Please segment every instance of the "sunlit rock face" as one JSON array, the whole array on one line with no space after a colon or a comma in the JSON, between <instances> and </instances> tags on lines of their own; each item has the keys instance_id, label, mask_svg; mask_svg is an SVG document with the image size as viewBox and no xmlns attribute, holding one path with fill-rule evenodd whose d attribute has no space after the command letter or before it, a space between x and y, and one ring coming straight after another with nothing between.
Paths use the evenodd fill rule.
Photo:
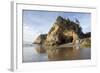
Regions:
<instances>
[{"instance_id":1,"label":"sunlit rock face","mask_svg":"<svg viewBox=\"0 0 100 73\"><path fill-rule=\"evenodd\" d=\"M90 47L91 45L91 38L84 38L80 40L80 46L83 47Z\"/></svg>"},{"instance_id":2,"label":"sunlit rock face","mask_svg":"<svg viewBox=\"0 0 100 73\"><path fill-rule=\"evenodd\" d=\"M78 20L74 21L69 20L71 19L66 19L60 16L58 16L55 22L52 27L47 34L42 34L39 36L37 38L34 42L34 43L39 44L43 44L47 46L54 46L61 45L67 43L71 43L76 44L76 41L79 40L84 39L82 38L87 38L91 37L91 33L89 32L85 34L82 32L82 28L80 26L80 22Z\"/></svg>"},{"instance_id":3,"label":"sunlit rock face","mask_svg":"<svg viewBox=\"0 0 100 73\"><path fill-rule=\"evenodd\" d=\"M33 43L36 44L43 44L46 39L47 34L42 34L40 35L39 35Z\"/></svg>"},{"instance_id":4,"label":"sunlit rock face","mask_svg":"<svg viewBox=\"0 0 100 73\"><path fill-rule=\"evenodd\" d=\"M56 21L53 25L53 26L50 30L47 35L46 42L45 40L46 44L47 45L51 46L58 45L66 43L73 42L73 43L78 39L79 35L80 32L82 34L81 28L78 23L72 21L68 19L65 19L60 16L56 19Z\"/></svg>"}]
</instances>

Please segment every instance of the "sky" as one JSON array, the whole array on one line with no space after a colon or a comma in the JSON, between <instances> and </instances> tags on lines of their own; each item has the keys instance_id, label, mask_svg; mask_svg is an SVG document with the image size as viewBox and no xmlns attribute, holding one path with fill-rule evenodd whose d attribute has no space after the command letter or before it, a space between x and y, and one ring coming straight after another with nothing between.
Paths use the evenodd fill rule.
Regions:
<instances>
[{"instance_id":1,"label":"sky","mask_svg":"<svg viewBox=\"0 0 100 73\"><path fill-rule=\"evenodd\" d=\"M56 19L58 16L62 16L62 17L67 19L68 18L73 21L75 21L75 19L78 19L80 23L81 28L82 26L82 30L85 34L87 32L91 32L91 15L90 13L86 13L72 12L62 12L58 11L60 12L47 11L43 11L29 10L23 10L22 16L23 15L22 17L23 21L22 20L23 26L23 41L29 42L33 42L36 38L38 35L47 33L49 31L53 24L56 20Z\"/></svg>"}]
</instances>

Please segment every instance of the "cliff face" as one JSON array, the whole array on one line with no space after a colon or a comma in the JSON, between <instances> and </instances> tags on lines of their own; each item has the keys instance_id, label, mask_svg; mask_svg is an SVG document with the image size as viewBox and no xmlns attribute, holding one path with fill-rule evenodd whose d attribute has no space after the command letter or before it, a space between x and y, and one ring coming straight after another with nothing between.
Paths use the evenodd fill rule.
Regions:
<instances>
[{"instance_id":1,"label":"cliff face","mask_svg":"<svg viewBox=\"0 0 100 73\"><path fill-rule=\"evenodd\" d=\"M59 45L66 43L68 43L72 42L73 44L77 41L75 40L81 39L86 37L90 37L90 33L85 34L82 32L82 28L80 27L79 22L77 19L76 22L74 22L68 19L65 19L60 16L58 16L55 22L50 30L47 34L46 36L45 34L45 40L44 38L40 38L40 42L42 43L42 42L46 45L50 46Z\"/></svg>"},{"instance_id":2,"label":"cliff face","mask_svg":"<svg viewBox=\"0 0 100 73\"><path fill-rule=\"evenodd\" d=\"M39 35L33 43L36 44L40 44L44 43L44 42L46 39L47 34L42 34L40 35Z\"/></svg>"},{"instance_id":3,"label":"cliff face","mask_svg":"<svg viewBox=\"0 0 100 73\"><path fill-rule=\"evenodd\" d=\"M45 40L47 46L48 45L53 45L51 46L56 45L67 43L72 42L74 43L76 39L77 40L79 38L79 34L82 34L82 32L81 28L77 22L74 22L68 19L65 19L60 16L56 19L56 21L53 25L53 26L50 30L47 35L46 42Z\"/></svg>"},{"instance_id":4,"label":"cliff face","mask_svg":"<svg viewBox=\"0 0 100 73\"><path fill-rule=\"evenodd\" d=\"M84 38L80 40L80 46L86 48L90 48L91 46L91 38L87 37L89 38Z\"/></svg>"}]
</instances>

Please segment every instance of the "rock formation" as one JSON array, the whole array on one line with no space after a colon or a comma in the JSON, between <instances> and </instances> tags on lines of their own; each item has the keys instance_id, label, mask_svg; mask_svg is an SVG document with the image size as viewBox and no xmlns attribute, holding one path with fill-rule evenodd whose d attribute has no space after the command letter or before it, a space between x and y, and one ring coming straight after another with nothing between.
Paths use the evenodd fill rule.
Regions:
<instances>
[{"instance_id":1,"label":"rock formation","mask_svg":"<svg viewBox=\"0 0 100 73\"><path fill-rule=\"evenodd\" d=\"M71 42L75 43L76 39L77 41L79 37L79 32L81 35L82 31L80 31L81 27L79 26L80 25L68 19L65 19L60 16L56 19L56 21L53 26L50 30L47 35L46 42L45 40L47 46L48 45L52 45L50 46L57 45Z\"/></svg>"},{"instance_id":2,"label":"rock formation","mask_svg":"<svg viewBox=\"0 0 100 73\"><path fill-rule=\"evenodd\" d=\"M91 45L91 38L84 38L80 40L80 46L86 48L90 47Z\"/></svg>"},{"instance_id":3,"label":"rock formation","mask_svg":"<svg viewBox=\"0 0 100 73\"><path fill-rule=\"evenodd\" d=\"M42 34L40 35L39 35L33 43L36 44L40 44L44 43L44 42L46 39L47 34Z\"/></svg>"},{"instance_id":4,"label":"rock formation","mask_svg":"<svg viewBox=\"0 0 100 73\"><path fill-rule=\"evenodd\" d=\"M76 22L69 20L71 19L66 19L60 16L58 16L55 22L52 27L48 33L44 35L40 35L36 40L34 43L38 43L41 44L42 43L48 46L53 46L57 45L55 46L59 45L72 42L74 45L76 42L76 40L82 39L86 37L86 38L91 36L91 33L90 32L85 34L82 32L82 27L81 29L80 24L78 20L76 20Z\"/></svg>"}]
</instances>

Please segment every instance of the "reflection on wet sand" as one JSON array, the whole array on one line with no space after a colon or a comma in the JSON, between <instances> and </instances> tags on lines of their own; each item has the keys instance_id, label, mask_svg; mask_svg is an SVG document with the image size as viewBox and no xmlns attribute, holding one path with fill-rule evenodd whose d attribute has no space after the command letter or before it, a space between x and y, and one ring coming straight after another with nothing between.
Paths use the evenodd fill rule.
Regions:
<instances>
[{"instance_id":1,"label":"reflection on wet sand","mask_svg":"<svg viewBox=\"0 0 100 73\"><path fill-rule=\"evenodd\" d=\"M58 60L56 61L61 60L75 60L86 59L90 59L91 57L90 48L80 48L78 49L74 47L47 47L43 48L45 47L43 46L38 45L36 49L38 53L46 53L48 57L48 60L53 61L54 61Z\"/></svg>"},{"instance_id":2,"label":"reflection on wet sand","mask_svg":"<svg viewBox=\"0 0 100 73\"><path fill-rule=\"evenodd\" d=\"M36 45L36 51L39 53L45 53L46 51L43 45Z\"/></svg>"},{"instance_id":3,"label":"reflection on wet sand","mask_svg":"<svg viewBox=\"0 0 100 73\"><path fill-rule=\"evenodd\" d=\"M71 47L67 48L69 47L65 48L64 46L64 48L50 49L47 50L48 58L50 60L69 60L74 59L79 57L79 56L78 53L79 55L79 50L75 49L74 49Z\"/></svg>"}]
</instances>

